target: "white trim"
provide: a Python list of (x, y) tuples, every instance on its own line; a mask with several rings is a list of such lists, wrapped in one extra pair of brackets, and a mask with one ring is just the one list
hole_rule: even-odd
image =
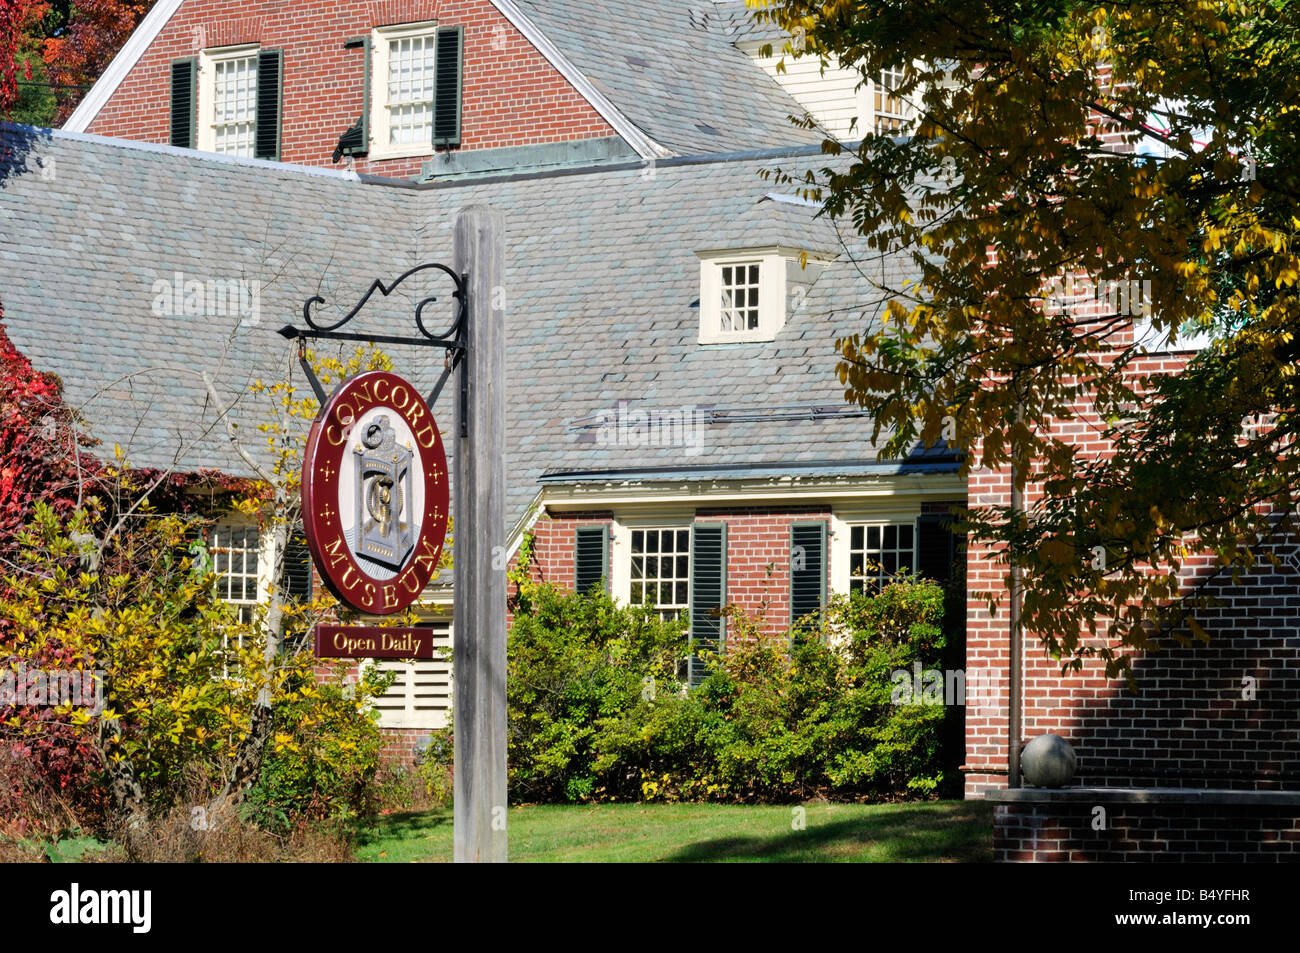
[[(200, 153), (192, 149), (162, 144), (102, 136), (97, 134), (68, 131), (64, 129), (49, 130), (53, 139), (59, 139), (113, 147), (143, 152), (176, 156), (198, 161), (211, 162), (298, 174), (303, 174), (359, 183), (361, 178), (353, 171), (278, 162), (273, 160), (249, 158), (211, 153)], [(25, 129), (34, 128), (0, 121), (0, 131), (6, 128)], [(409, 180), (394, 179), (391, 181), (409, 184)], [(371, 176), (372, 180), (381, 177)]]
[(544, 57), (590, 104), (643, 159), (671, 157), (674, 153), (655, 142), (625, 116), (555, 45), (519, 8), (512, 0), (491, 0), (492, 5), (496, 7)]
[(84, 132), (102, 109), (181, 5), (184, 0), (159, 0), (131, 34), (127, 41), (63, 125), (63, 129), (73, 132)]
[(964, 500), (967, 496), (966, 480), (957, 473), (870, 477), (802, 478), (777, 477), (748, 480), (687, 480), (649, 484), (633, 480), (546, 487), (542, 499), (542, 506), (555, 511), (625, 507), (632, 513), (639, 506), (649, 513), (662, 514), (664, 503), (675, 503), (686, 507), (713, 506), (740, 501), (769, 500), (806, 503), (814, 501), (841, 505), (846, 511), (856, 508), (866, 512), (877, 501), (875, 512), (892, 501), (897, 510), (911, 512), (910, 502)]

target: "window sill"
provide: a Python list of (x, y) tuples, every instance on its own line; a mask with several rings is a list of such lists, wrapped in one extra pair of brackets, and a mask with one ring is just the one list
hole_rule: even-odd
[(404, 158), (428, 158), (434, 155), (433, 145), (423, 146), (416, 146), (388, 149), (383, 149), (372, 145), (365, 157), (371, 161)]

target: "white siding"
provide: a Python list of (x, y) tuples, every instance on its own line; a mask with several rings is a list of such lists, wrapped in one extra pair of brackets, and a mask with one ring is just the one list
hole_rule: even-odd
[[(373, 662), (383, 671), (397, 671), (397, 678), (386, 694), (375, 701), (375, 707), (380, 713), (380, 726), (388, 728), (436, 729), (447, 727), (453, 704), (451, 660), (435, 659), (410, 662), (383, 659)], [(433, 628), (435, 632), (435, 648), (450, 650), (452, 643), (451, 623), (447, 620), (435, 621), (421, 621), (420, 625)]]
[(773, 43), (773, 55), (768, 57), (759, 56), (760, 42), (750, 42), (738, 45), (837, 139), (856, 139), (862, 137), (862, 119), (851, 131), (850, 126), (855, 117), (866, 114), (868, 103), (865, 90), (857, 91), (860, 76), (857, 72), (837, 67), (828, 67), (823, 74), (819, 59), (814, 56), (799, 57), (784, 55), (784, 72), (777, 72), (777, 65), (783, 58), (777, 43)]

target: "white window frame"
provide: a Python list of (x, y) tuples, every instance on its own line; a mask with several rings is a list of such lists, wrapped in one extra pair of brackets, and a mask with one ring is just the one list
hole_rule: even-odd
[[(434, 152), (432, 127), (426, 142), (396, 146), (389, 143), (390, 134), (388, 92), (389, 48), (390, 41), (418, 37), (436, 38), (438, 21), (424, 21), (415, 23), (373, 28), (371, 35), (371, 101), (369, 159), (405, 158), (431, 156)], [(433, 68), (436, 74), (436, 51)]]
[[(631, 570), (632, 562), (631, 543), (633, 530), (683, 530), (690, 531), (695, 518), (693, 512), (663, 512), (653, 516), (641, 517), (615, 518), (612, 524), (610, 549), (611, 571), (611, 595), (623, 605), (631, 605)], [(690, 599), (689, 560), (688, 561), (688, 607)]]
[(852, 527), (859, 526), (911, 525), (912, 530), (913, 564), (915, 568), (919, 555), (919, 522), (921, 514), (919, 509), (902, 509), (848, 510), (831, 513), (828, 544), (830, 563), (829, 583), (832, 592), (847, 595), (851, 593), (850, 554)]
[[(251, 530), (258, 531), (256, 590), (256, 600), (250, 603), (246, 600), (228, 600), (222, 597), (219, 582), (218, 597), (229, 606), (252, 606), (252, 625), (257, 626), (259, 622), (257, 607), (268, 603), (272, 584), (272, 571), (275, 561), (273, 534), (259, 531), (256, 523), (241, 514), (230, 514), (225, 518), (218, 520), (212, 527), (205, 543), (210, 557), (213, 561), (213, 572), (217, 572), (217, 551), (221, 532), (230, 532)], [(223, 677), (230, 677), (231, 673), (227, 665), (223, 662)], [(223, 635), (223, 647), (226, 642)]]
[[(788, 258), (777, 247), (700, 253), (700, 319), (699, 344), (744, 343), (773, 341), (785, 323), (786, 275)], [(723, 331), (722, 324), (723, 266), (759, 264), (759, 320), (757, 329)]]
[[(216, 152), (216, 137), (213, 120), (215, 93), (216, 63), (252, 57), (256, 66), (260, 44), (254, 43), (229, 47), (215, 48), (201, 51), (198, 58), (197, 147), (199, 151)], [(245, 158), (254, 158), (256, 153), (257, 120), (256, 111), (256, 81), (254, 87), (254, 118), (251, 139), (251, 150)]]

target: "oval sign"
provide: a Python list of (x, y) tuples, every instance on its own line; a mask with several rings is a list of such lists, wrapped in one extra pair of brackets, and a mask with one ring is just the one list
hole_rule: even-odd
[(345, 604), (364, 613), (386, 615), (402, 611), (418, 597), (435, 573), (446, 535), (449, 500), (446, 454), (432, 412), (414, 387), (396, 374), (373, 370), (350, 379), (332, 395), (312, 425), (307, 439), (301, 491), (304, 528), (312, 558), (329, 589)]

